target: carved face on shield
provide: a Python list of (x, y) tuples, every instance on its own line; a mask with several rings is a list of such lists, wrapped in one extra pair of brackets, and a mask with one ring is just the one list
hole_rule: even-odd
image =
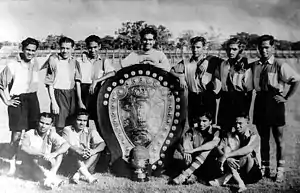
[(126, 118), (123, 122), (126, 128), (125, 129), (127, 134), (132, 141), (134, 145), (140, 145), (145, 147), (150, 144), (152, 140), (152, 136), (149, 132), (149, 125), (147, 121), (149, 118), (149, 113), (151, 110), (151, 105), (149, 101), (149, 94), (147, 88), (143, 87), (136, 87), (131, 90), (132, 95), (130, 95), (126, 101), (125, 99), (126, 103), (122, 105), (126, 108), (122, 108), (127, 111)]

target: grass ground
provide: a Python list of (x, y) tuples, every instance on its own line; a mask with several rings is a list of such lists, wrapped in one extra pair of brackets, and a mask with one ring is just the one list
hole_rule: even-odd
[[(151, 177), (149, 182), (140, 183), (134, 182), (126, 178), (116, 177), (109, 173), (99, 173), (95, 174), (100, 180), (99, 184), (92, 185), (88, 185), (84, 182), (78, 185), (74, 185), (66, 183), (58, 189), (49, 191), (44, 190), (39, 187), (37, 183), (17, 177), (16, 178), (8, 177), (4, 175), (0, 175), (0, 193), (17, 193), (24, 192), (29, 193), (50, 192), (73, 193), (93, 192), (122, 193), (132, 192), (139, 193), (190, 193), (203, 192), (207, 193), (228, 192), (232, 192), (233, 187), (220, 187), (222, 188), (210, 187), (199, 183), (191, 185), (187, 185), (175, 186), (167, 185), (168, 177), (164, 176), (160, 177)], [(247, 193), (253, 192), (300, 192), (300, 131), (299, 127), (300, 119), (300, 88), (298, 91), (288, 103), (287, 106), (287, 121), (288, 123), (285, 134), (286, 148), (286, 158), (287, 162), (286, 173), (286, 181), (281, 184), (277, 184), (268, 179), (263, 179), (256, 184), (248, 185)], [(10, 141), (8, 125), (7, 111), (5, 106), (0, 101), (0, 146)], [(48, 111), (49, 107), (49, 102), (46, 91), (42, 84), (38, 93), (42, 111)], [(296, 70), (300, 71), (299, 59), (294, 59), (289, 61)], [(0, 159), (0, 170), (3, 172), (8, 169), (8, 164)], [(275, 156), (274, 141), (272, 138), (271, 141), (272, 145), (271, 152), (273, 162), (275, 162)], [(41, 77), (43, 77), (44, 72), (41, 72)], [(3, 156), (0, 150), (0, 157)], [(62, 178), (67, 179), (66, 177), (62, 176)]]

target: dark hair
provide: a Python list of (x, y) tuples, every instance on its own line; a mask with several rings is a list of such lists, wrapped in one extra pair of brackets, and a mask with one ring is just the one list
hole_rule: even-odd
[(101, 41), (100, 37), (96, 35), (92, 35), (88, 36), (85, 40), (85, 44), (88, 46), (90, 42), (95, 42), (99, 45)]
[(22, 48), (23, 49), (29, 45), (30, 44), (36, 45), (36, 49), (38, 49), (39, 45), (39, 44), (38, 40), (37, 40), (33, 38), (29, 37), (27, 38), (21, 42)]
[(202, 112), (203, 113), (200, 113), (199, 118), (199, 120), (201, 116), (202, 118), (203, 116), (207, 118), (208, 120), (212, 121), (213, 117), (211, 113), (209, 112)]
[(244, 112), (241, 112), (237, 114), (236, 119), (239, 118), (244, 118), (248, 120), (249, 120), (249, 116), (248, 113)]
[(155, 41), (157, 38), (157, 30), (154, 30), (156, 29), (149, 27), (147, 27), (145, 28), (140, 31), (140, 38), (143, 39), (146, 34), (152, 34)]
[(259, 46), (263, 43), (261, 42), (268, 41), (269, 41), (270, 45), (272, 45), (273, 46), (275, 41), (274, 37), (271, 35), (265, 35), (267, 34), (260, 36), (257, 40), (257, 45)]
[(89, 116), (89, 114), (87, 110), (86, 109), (82, 109), (82, 108), (78, 110), (76, 114), (76, 118), (77, 117), (81, 115)]
[(207, 43), (207, 41), (204, 37), (200, 36), (197, 36), (190, 39), (190, 44), (193, 45), (194, 45), (199, 42), (202, 42), (202, 44), (204, 47)]
[(73, 39), (72, 39), (68, 37), (64, 36), (60, 38), (59, 42), (59, 46), (60, 46), (64, 43), (71, 43), (71, 46), (74, 47), (75, 43)]
[(39, 117), (42, 118), (40, 117), (51, 118), (52, 121), (50, 122), (53, 123), (54, 119), (54, 115), (51, 113), (46, 112), (42, 112), (42, 114), (41, 112)]
[(238, 44), (240, 49), (244, 50), (246, 46), (246, 43), (242, 40), (236, 37), (234, 37), (229, 39), (228, 39), (225, 44), (226, 45), (226, 49), (228, 49), (230, 45), (234, 44)]

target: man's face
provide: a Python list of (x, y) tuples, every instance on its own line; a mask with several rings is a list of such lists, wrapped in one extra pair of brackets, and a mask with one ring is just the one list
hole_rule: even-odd
[(76, 124), (76, 128), (79, 130), (83, 130), (87, 125), (88, 120), (88, 116), (84, 115), (79, 115), (78, 117), (77, 115)]
[(200, 41), (198, 42), (193, 45), (192, 46), (192, 51), (193, 57), (197, 57), (196, 58), (200, 56), (204, 53), (205, 49), (205, 48), (202, 42)]
[(237, 44), (230, 44), (227, 49), (226, 52), (227, 50), (227, 54), (228, 58), (233, 59), (237, 58), (238, 54), (239, 56), (240, 50), (239, 45)]
[(31, 44), (27, 45), (24, 49), (23, 47), (24, 60), (26, 61), (30, 61), (35, 55), (37, 48), (37, 46), (33, 44)]
[(201, 118), (200, 116), (200, 129), (203, 130), (204, 130), (211, 126), (212, 121), (207, 118), (206, 116), (202, 116)]
[(88, 53), (89, 51), (89, 56), (92, 58), (96, 58), (98, 53), (98, 51), (100, 48), (100, 46), (97, 42), (93, 41), (91, 42), (87, 45)]
[(246, 118), (242, 117), (238, 117), (236, 120), (236, 129), (238, 133), (244, 133), (246, 131), (247, 127), (246, 127), (248, 123), (248, 120)]
[(262, 59), (269, 59), (273, 54), (275, 49), (274, 45), (271, 45), (269, 40), (265, 41), (264, 41), (259, 45), (258, 46), (258, 50), (260, 55)]
[(68, 42), (65, 42), (61, 44), (60, 48), (60, 52), (63, 59), (69, 59), (71, 56), (73, 50), (72, 45), (72, 44)]
[(38, 129), (38, 131), (42, 134), (46, 133), (52, 126), (52, 118), (47, 117), (43, 117), (43, 115), (40, 119)]
[(153, 34), (145, 34), (143, 38), (142, 37), (143, 50), (146, 51), (151, 50), (153, 47), (155, 43), (154, 37)]

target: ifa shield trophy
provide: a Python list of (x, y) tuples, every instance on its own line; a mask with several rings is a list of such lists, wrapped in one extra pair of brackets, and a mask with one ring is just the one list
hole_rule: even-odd
[[(182, 95), (178, 80), (172, 74), (154, 66), (137, 64), (129, 67), (124, 68), (117, 72), (115, 76), (107, 80), (101, 87), (98, 93), (97, 102), (97, 119), (98, 129), (105, 141), (111, 154), (111, 165), (121, 165), (125, 168), (119, 167), (119, 171), (129, 168), (133, 180), (138, 181), (147, 181), (148, 175), (156, 171), (162, 171), (171, 160), (175, 149), (175, 144), (178, 140), (182, 132), (182, 125), (184, 118), (184, 96)], [(120, 164), (120, 159), (123, 164)]]

